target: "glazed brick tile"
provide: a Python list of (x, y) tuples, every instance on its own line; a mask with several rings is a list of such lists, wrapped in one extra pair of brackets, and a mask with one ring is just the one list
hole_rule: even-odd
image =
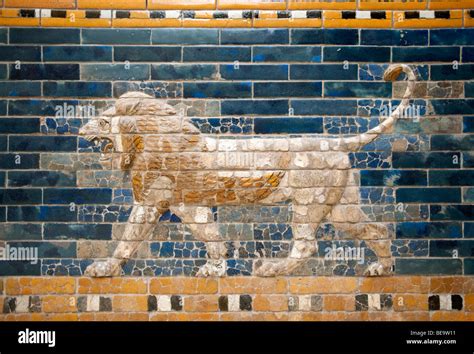
[(338, 46), (329, 46), (323, 48), (323, 62), (342, 62), (346, 61), (351, 62), (390, 62), (390, 47), (369, 46), (365, 47), (347, 46), (342, 47)]
[[(4, 207), (0, 207), (0, 222), (6, 222), (6, 209), (8, 208)], [(2, 178), (1, 176), (0, 179)]]
[(467, 64), (463, 65), (461, 64), (454, 68), (452, 64), (448, 65), (431, 65), (431, 80), (435, 81), (458, 80), (474, 80), (474, 64)]
[(359, 37), (357, 29), (291, 29), (291, 44), (316, 44), (339, 45), (355, 45), (359, 43)]
[(401, 222), (396, 225), (396, 238), (399, 239), (408, 238), (408, 239), (412, 238), (416, 239), (421, 238), (462, 238), (462, 227), (461, 223), (457, 222)]
[(351, 82), (324, 82), (324, 93), (325, 97), (386, 97), (388, 98), (392, 96), (392, 88), (391, 83), (387, 83)]
[(470, 222), (465, 222), (464, 225), (464, 237), (467, 238), (474, 238), (474, 223)]
[(59, 187), (76, 186), (76, 177), (75, 173), (71, 173), (59, 171), (10, 171), (8, 177), (8, 183), (9, 187), (24, 187), (28, 186), (37, 187)]
[(56, 28), (52, 29), (46, 28), (10, 28), (9, 39), (10, 44), (59, 44), (81, 44), (80, 29), (60, 29)]
[(0, 43), (5, 44), (8, 42), (8, 29), (6, 28), (0, 28)]
[[(7, 136), (1, 136), (0, 134), (0, 151), (7, 151), (8, 145), (8, 143)], [(0, 184), (1, 186), (1, 182)]]
[[(0, 103), (0, 116), (5, 116), (7, 112), (7, 108), (8, 104), (6, 100), (1, 100)], [(0, 144), (0, 148), (2, 146), (1, 142)]]
[(77, 220), (77, 211), (71, 211), (70, 206), (12, 206), (8, 208), (7, 216), (7, 220), (13, 222), (38, 221), (46, 221), (69, 222)]
[(76, 151), (77, 139), (78, 138), (70, 136), (11, 136), (9, 140), (9, 147), (10, 151)]
[(10, 242), (6, 243), (11, 247), (16, 247), (37, 248), (38, 252), (38, 257), (43, 258), (76, 258), (76, 242), (65, 241), (61, 242), (47, 242), (43, 241), (37, 242)]
[(315, 46), (255, 46), (253, 49), (253, 61), (256, 62), (321, 62), (321, 47)]
[[(112, 224), (98, 224), (88, 223), (82, 224), (66, 223), (68, 224), (60, 223), (44, 223), (44, 239), (54, 240), (62, 240), (66, 239), (77, 240), (81, 239), (92, 240), (111, 240), (112, 236)], [(46, 220), (50, 222), (54, 220)]]
[(185, 82), (183, 86), (183, 94), (184, 98), (250, 98), (252, 94), (252, 86), (251, 82), (218, 82), (196, 83), (189, 83)]
[(19, 69), (16, 68), (14, 63), (9, 68), (9, 78), (12, 80), (75, 80), (79, 79), (79, 64), (22, 64)]
[(0, 224), (0, 240), (42, 240), (42, 224), (31, 224), (27, 223), (15, 224), (9, 223), (7, 224)]
[(393, 62), (445, 62), (460, 61), (460, 51), (459, 47), (438, 47), (434, 48), (430, 47), (393, 47), (392, 58)]
[(23, 170), (28, 169), (39, 169), (39, 154), (0, 154), (0, 169), (19, 169)]
[[(0, 118), (0, 134), (5, 134), (9, 133), (14, 134), (21, 134), (38, 133), (40, 130), (40, 118)], [(37, 84), (35, 83), (27, 83), (30, 84)]]
[(257, 82), (253, 84), (254, 88), (254, 98), (267, 97), (321, 97), (322, 91), (322, 86), (321, 82)]
[(0, 205), (22, 205), (26, 204), (30, 205), (37, 204), (42, 204), (42, 194), (40, 189), (0, 189)]
[(162, 80), (206, 80), (213, 79), (217, 75), (218, 69), (218, 65), (206, 64), (153, 64), (151, 67), (151, 79)]
[(160, 28), (158, 29), (153, 29), (151, 35), (151, 44), (160, 44), (193, 45), (204, 45), (206, 44), (210, 45), (214, 44), (215, 45), (219, 44), (219, 29), (201, 29), (195, 28), (191, 29), (183, 28)]
[(381, 186), (385, 185), (402, 186), (406, 185), (421, 186), (427, 186), (427, 172), (418, 170), (361, 170), (361, 186)]
[(395, 168), (460, 168), (460, 153), (444, 152), (392, 152), (392, 166)]
[(465, 97), (468, 98), (474, 98), (474, 82), (465, 82), (464, 87), (465, 93)]
[(290, 67), (290, 79), (293, 80), (357, 80), (358, 76), (358, 66), (354, 64), (349, 64), (345, 69), (343, 65), (337, 64), (292, 64)]
[(474, 167), (474, 154), (472, 153), (464, 152), (463, 154), (462, 163), (464, 168), (470, 168)]
[(236, 62), (234, 61), (251, 62), (251, 51), (250, 47), (245, 47), (241, 46), (237, 47), (227, 46), (217, 47), (211, 47), (202, 46), (198, 47), (183, 47), (183, 61), (186, 62)]
[(462, 50), (462, 60), (464, 63), (469, 62), (474, 62), (474, 47), (463, 47)]
[(148, 80), (150, 76), (150, 65), (144, 64), (134, 64), (130, 63), (129, 66), (126, 64), (81, 64), (81, 80), (100, 80), (104, 81), (111, 80)]
[(112, 61), (112, 46), (43, 46), (43, 60), (46, 62), (86, 62), (90, 61), (97, 62), (108, 62)]
[(464, 262), (464, 275), (474, 275), (474, 259), (465, 259)]
[(0, 64), (0, 79), (6, 79), (8, 75), (8, 68), (6, 64)]
[(236, 66), (233, 64), (226, 65), (220, 65), (219, 69), (222, 79), (231, 80), (288, 80), (288, 70), (289, 66), (285, 64), (277, 65), (271, 64), (267, 65), (255, 64), (245, 64)]
[(395, 261), (395, 274), (406, 275), (453, 275), (462, 274), (462, 261), (459, 259), (419, 259), (397, 258)]
[(135, 91), (140, 91), (157, 98), (178, 98), (182, 97), (182, 83), (161, 81), (135, 82), (125, 81), (120, 82), (113, 82), (113, 97), (117, 98), (124, 94), (128, 92)]
[(151, 44), (151, 30), (147, 29), (88, 29), (84, 28), (82, 31), (82, 44), (117, 44), (138, 45)]
[(288, 100), (226, 100), (221, 102), (221, 111), (222, 115), (281, 115), (288, 114), (289, 111)]
[(430, 241), (430, 245), (429, 252), (430, 257), (451, 257), (449, 258), (458, 257), (472, 257), (474, 249), (474, 240), (437, 240), (435, 241)]
[(112, 202), (112, 190), (108, 188), (48, 188), (43, 190), (44, 203), (49, 204), (68, 204), (72, 203), (79, 204), (107, 204)]
[(431, 135), (431, 150), (446, 150), (450, 151), (465, 150), (471, 150), (474, 143), (474, 136), (470, 135)]
[(474, 99), (434, 99), (430, 101), (433, 107), (434, 113), (438, 115), (453, 115), (457, 114), (461, 115), (466, 114), (474, 114)]
[(222, 45), (234, 44), (289, 44), (289, 29), (222, 29), (221, 32), (221, 41), (220, 41)]
[(37, 82), (24, 82), (22, 81), (18, 82), (11, 81), (7, 82), (0, 82), (0, 97), (28, 97), (41, 96), (41, 83)]
[(361, 29), (361, 38), (360, 45), (365, 45), (397, 46), (417, 46), (428, 45), (428, 30), (397, 30), (389, 29), (391, 30), (371, 29)]
[(33, 264), (29, 261), (10, 261), (6, 262), (0, 262), (0, 276), (24, 276), (26, 275), (37, 276), (41, 275), (41, 264), (39, 263)]
[(465, 220), (470, 221), (474, 220), (474, 205), (471, 204), (467, 205), (430, 205), (430, 210), (431, 220)]
[(433, 188), (398, 188), (396, 191), (396, 199), (397, 203), (461, 203), (461, 192), (460, 188)]
[(281, 117), (277, 118), (254, 118), (254, 132), (257, 134), (288, 134), (292, 133), (296, 134), (301, 133), (323, 133), (323, 125), (322, 118), (318, 117), (306, 118), (290, 118)]
[(41, 46), (32, 46), (6, 45), (4, 46), (0, 46), (0, 61), (21, 61), (30, 62), (41, 61)]
[(469, 28), (462, 29), (459, 28), (455, 29), (430, 29), (430, 45), (434, 46), (435, 45), (474, 45), (474, 29)]
[(114, 61), (147, 62), (177, 62), (181, 61), (181, 47), (163, 46), (114, 46)]
[(334, 100), (328, 99), (320, 100), (298, 99), (291, 99), (291, 108), (293, 108), (295, 115), (355, 115), (357, 112), (357, 100)]
[(99, 97), (111, 97), (112, 93), (111, 83), (107, 82), (90, 82), (68, 81), (61, 81), (59, 82), (43, 82), (43, 95), (47, 97), (69, 97), (76, 98)]
[(430, 185), (443, 186), (441, 185), (458, 186), (465, 186), (474, 185), (474, 170), (449, 170), (441, 171), (436, 170), (432, 171), (429, 171), (429, 181)]

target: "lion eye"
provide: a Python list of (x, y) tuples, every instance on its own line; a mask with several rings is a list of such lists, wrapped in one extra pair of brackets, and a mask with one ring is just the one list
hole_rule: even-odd
[(104, 120), (100, 120), (99, 123), (100, 127), (106, 127), (108, 124), (109, 123)]

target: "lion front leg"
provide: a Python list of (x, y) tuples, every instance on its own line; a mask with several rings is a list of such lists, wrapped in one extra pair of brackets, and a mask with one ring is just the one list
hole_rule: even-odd
[(135, 252), (143, 241), (147, 239), (150, 235), (160, 214), (159, 209), (155, 207), (144, 206), (136, 204), (133, 208), (121, 240), (116, 249), (112, 257), (104, 261), (96, 261), (88, 267), (85, 272), (85, 276), (98, 277), (109, 277), (121, 275), (122, 267), (131, 257)]

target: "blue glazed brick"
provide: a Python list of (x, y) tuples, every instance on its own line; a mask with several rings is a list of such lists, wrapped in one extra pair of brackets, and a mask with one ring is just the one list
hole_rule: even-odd
[(108, 46), (45, 46), (43, 49), (43, 61), (66, 62), (83, 62), (92, 61), (96, 62), (107, 61), (112, 61), (112, 47)]
[(474, 259), (465, 259), (464, 262), (464, 274), (467, 275), (474, 275)]
[(438, 240), (430, 242), (430, 246), (429, 253), (430, 257), (448, 257), (452, 258), (463, 257), (474, 257), (474, 241), (470, 240)]
[(151, 255), (155, 257), (166, 258), (207, 258), (208, 256), (206, 249), (206, 244), (203, 242), (150, 242), (150, 251)]
[(291, 29), (291, 44), (337, 44), (342, 45), (359, 44), (359, 39), (358, 30), (354, 29)]
[(84, 260), (67, 258), (63, 259), (42, 259), (41, 264), (41, 275), (46, 276), (79, 276), (84, 275), (86, 269), (89, 265), (93, 263), (93, 260)]
[(202, 133), (207, 134), (223, 134), (227, 133), (236, 134), (251, 134), (253, 131), (253, 119), (251, 118), (242, 117), (238, 118), (235, 117), (231, 118), (192, 118), (193, 123)]
[(19, 134), (38, 133), (40, 130), (40, 122), (39, 118), (0, 118), (0, 134), (15, 133)]
[(389, 29), (391, 30), (369, 29), (361, 29), (361, 45), (376, 45), (399, 46), (428, 45), (428, 30), (397, 30)]
[(225, 45), (230, 44), (289, 44), (289, 29), (221, 29), (221, 44)]
[(107, 204), (111, 202), (112, 198), (112, 190), (108, 188), (53, 188), (44, 189), (44, 203), (49, 204), (67, 204), (71, 203), (80, 204)]
[(366, 132), (370, 129), (376, 127), (381, 121), (377, 118), (350, 117), (325, 117), (324, 121), (325, 123), (325, 131), (330, 134), (357, 134)]
[(447, 150), (451, 151), (464, 150), (472, 150), (472, 146), (474, 146), (474, 135), (431, 135), (431, 150)]
[(280, 118), (254, 118), (254, 132), (257, 134), (275, 134), (296, 133), (323, 133), (322, 118), (288, 118), (282, 117)]
[(150, 76), (150, 65), (144, 64), (129, 64), (128, 70), (125, 68), (125, 64), (81, 64), (81, 79), (86, 80), (148, 80)]
[(324, 82), (324, 93), (325, 97), (391, 97), (392, 93), (392, 87), (391, 83), (380, 83), (358, 82)]
[(231, 101), (221, 101), (221, 111), (222, 115), (259, 115), (257, 114), (266, 115), (283, 115), (288, 114), (289, 108), (288, 104), (288, 100), (235, 100)]
[(258, 47), (258, 46), (253, 48), (253, 61), (256, 62), (321, 62), (321, 47), (311, 46), (266, 46)]
[(7, 218), (8, 221), (18, 221), (22, 222), (27, 221), (49, 221), (68, 222), (77, 220), (77, 211), (72, 209), (68, 206), (23, 206), (19, 207), (15, 206), (8, 207)]
[(226, 272), (228, 276), (248, 276), (252, 275), (253, 260), (235, 259), (226, 260), (227, 266)]
[(220, 74), (223, 79), (236, 80), (288, 80), (288, 65), (242, 65), (236, 66), (232, 65), (220, 65)]
[(4, 224), (0, 224), (0, 240), (42, 240), (42, 224), (29, 224), (25, 223), (17, 224), (8, 223), (8, 224), (2, 223)]
[(194, 28), (190, 29), (186, 28), (160, 28), (158, 29), (153, 29), (151, 35), (151, 40), (152, 44), (175, 44), (179, 45), (196, 44), (219, 44), (219, 33), (218, 29), (202, 29)]
[(21, 187), (32, 186), (37, 187), (76, 186), (76, 177), (75, 173), (70, 172), (50, 171), (10, 171), (8, 177), (8, 185), (11, 187)]
[(474, 45), (474, 29), (469, 29), (430, 29), (430, 45)]
[(369, 168), (390, 168), (390, 154), (387, 152), (359, 152), (355, 153), (349, 153), (349, 157), (351, 162), (351, 168), (358, 168), (362, 169)]
[(425, 240), (392, 240), (391, 245), (391, 252), (392, 256), (397, 257), (419, 257), (428, 256), (429, 252), (429, 241)]
[(474, 99), (435, 99), (430, 101), (433, 107), (435, 114), (439, 115), (443, 115), (458, 114), (460, 115), (465, 114), (474, 114)]
[(470, 80), (474, 79), (474, 64), (466, 64), (462, 65), (458, 65), (455, 69), (452, 65), (431, 65), (431, 80), (435, 81), (456, 80)]
[(20, 116), (36, 115), (45, 116), (57, 116), (58, 109), (64, 107), (64, 105), (71, 106), (77, 106), (79, 101), (65, 101), (43, 100), (30, 99), (28, 100), (9, 100), (9, 114), (13, 116), (17, 115)]
[(322, 86), (321, 82), (260, 82), (256, 82), (254, 85), (254, 98), (261, 97), (321, 97), (322, 91)]
[(9, 143), (9, 147), (10, 151), (75, 151), (77, 143), (77, 138), (72, 136), (10, 136)]
[(432, 220), (467, 220), (469, 221), (474, 220), (474, 205), (430, 205), (430, 214)]
[(41, 275), (41, 265), (39, 261), (33, 265), (31, 261), (2, 261), (0, 264), (0, 276), (37, 276)]
[(133, 91), (140, 91), (146, 94), (153, 96), (157, 98), (182, 98), (182, 83), (174, 82), (149, 81), (145, 82), (134, 82), (124, 81), (122, 82), (114, 82), (113, 87), (113, 97), (119, 97), (123, 94)]
[(0, 151), (7, 151), (7, 146), (8, 148), (7, 141), (7, 136), (0, 136)]
[(44, 239), (54, 239), (58, 240), (63, 239), (70, 239), (77, 240), (81, 239), (100, 240), (112, 240), (112, 224), (76, 224), (70, 223), (66, 224), (60, 223), (46, 223), (44, 226)]
[(346, 61), (353, 62), (390, 62), (390, 47), (359, 47), (351, 46), (343, 47), (336, 46), (332, 47), (323, 47), (323, 62), (342, 62)]
[(395, 203), (394, 192), (394, 188), (374, 187), (364, 187), (360, 189), (360, 196), (362, 204), (391, 204)]
[(80, 29), (39, 28), (10, 28), (10, 39), (9, 43), (27, 43), (50, 44), (81, 44)]
[(474, 202), (474, 188), (467, 188), (465, 189), (464, 190), (463, 197), (463, 201), (466, 202)]
[(185, 82), (183, 86), (183, 96), (186, 98), (250, 98), (252, 94), (252, 84), (249, 82), (217, 82), (197, 83)]
[(463, 152), (463, 161), (462, 161), (464, 169), (465, 168), (470, 168), (474, 167), (474, 153)]
[(398, 188), (396, 191), (396, 199), (397, 203), (447, 203), (452, 202), (457, 203), (461, 202), (461, 190), (458, 188)]
[(465, 186), (474, 185), (474, 170), (448, 170), (442, 171), (434, 170), (429, 172), (429, 181), (430, 185), (435, 185), (440, 186), (444, 185), (455, 186)]
[[(6, 115), (7, 111), (7, 101), (5, 100), (0, 100), (0, 116), (2, 116)], [(1, 147), (1, 142), (0, 145)]]
[(8, 208), (4, 207), (0, 207), (0, 222), (6, 222), (6, 209)]
[(474, 62), (474, 47), (463, 47), (462, 52), (462, 59), (464, 63), (469, 62)]
[(358, 66), (354, 64), (349, 64), (346, 69), (343, 64), (295, 64), (290, 66), (290, 79), (293, 80), (357, 80), (358, 76), (357, 70)]
[(357, 112), (357, 101), (353, 100), (310, 100), (296, 99), (291, 101), (291, 106), (294, 110), (294, 115), (355, 115)]
[(394, 168), (460, 168), (460, 153), (432, 152), (392, 152), (392, 162)]
[(19, 169), (23, 170), (28, 169), (39, 169), (39, 154), (0, 154), (0, 169)]
[(42, 194), (40, 189), (0, 189), (0, 204), (5, 205), (13, 205), (30, 204), (28, 205), (37, 204), (41, 204), (42, 200)]
[(43, 82), (43, 96), (56, 97), (111, 97), (112, 88), (111, 87), (111, 83), (107, 82), (77, 82), (73, 81), (67, 82), (59, 81), (61, 82)]
[(158, 62), (172, 62), (181, 61), (181, 47), (161, 46), (115, 46), (114, 49), (114, 61), (125, 61), (138, 62), (143, 61), (147, 62), (151, 61)]
[(22, 64), (19, 69), (15, 69), (15, 64), (10, 65), (9, 78), (12, 80), (75, 80), (79, 79), (79, 64)]
[(151, 78), (161, 80), (199, 80), (212, 79), (216, 77), (217, 71), (217, 65), (203, 64), (181, 64), (177, 65), (173, 64), (153, 64), (151, 68)]
[(76, 256), (76, 242), (46, 242), (8, 242), (7, 244), (11, 247), (17, 247), (36, 248), (38, 252), (38, 257), (43, 258), (57, 258), (55, 257), (64, 258), (70, 257), (75, 258)]
[(402, 186), (406, 185), (423, 186), (427, 186), (427, 175), (426, 171), (412, 170), (361, 170), (361, 186)]
[(251, 60), (251, 52), (250, 47), (219, 47), (221, 46), (209, 47), (204, 46), (200, 47), (183, 47), (183, 62), (233, 62), (237, 61), (250, 62)]
[(6, 79), (7, 77), (8, 70), (7, 69), (7, 65), (5, 64), (0, 64), (0, 79)]
[(41, 47), (37, 46), (0, 46), (0, 61), (28, 61), (32, 62), (37, 61), (41, 61)]
[(41, 96), (41, 83), (37, 82), (13, 82), (0, 82), (0, 97), (22, 97)]
[(151, 36), (151, 30), (147, 29), (90, 29), (82, 28), (82, 44), (130, 44), (134, 45), (145, 44), (150, 44)]
[(254, 232), (254, 239), (257, 240), (268, 240), (266, 241), (272, 240), (276, 241), (287, 240), (292, 240), (293, 236), (292, 232), (291, 225), (287, 224), (255, 224), (253, 232)]
[(474, 97), (474, 82), (466, 82), (464, 83), (465, 89), (465, 97)]
[(8, 41), (8, 28), (1, 28), (0, 31), (0, 43), (7, 43)]
[(460, 61), (460, 51), (459, 47), (438, 47), (434, 48), (430, 47), (394, 47), (393, 49), (392, 58), (393, 62), (441, 62), (446, 61), (444, 62)]
[(421, 259), (399, 258), (395, 260), (395, 273), (401, 275), (453, 275), (462, 274), (462, 261), (459, 259)]
[[(383, 77), (385, 72), (389, 65), (387, 64), (361, 64), (359, 67), (359, 76), (360, 80), (371, 81), (384, 81)], [(417, 80), (429, 80), (429, 65), (411, 65), (414, 70)], [(401, 81), (406, 79), (406, 75), (403, 73), (398, 77), (397, 81)]]
[(474, 238), (474, 222), (465, 222), (464, 225), (464, 238)]

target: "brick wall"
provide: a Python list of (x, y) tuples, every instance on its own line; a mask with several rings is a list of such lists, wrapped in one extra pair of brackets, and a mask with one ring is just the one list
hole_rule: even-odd
[[(472, 1), (355, 2), (247, 1), (234, 0), (166, 1), (138, 0), (108, 1), (76, 0), (50, 1), (4, 0), (0, 12), (0, 157), (0, 246), (4, 251), (30, 246), (38, 251), (39, 262), (0, 261), (0, 306), (3, 310), (2, 319), (127, 320), (224, 320), (247, 319), (278, 320), (473, 320), (474, 231), (473, 139), (474, 125), (474, 38)], [(198, 268), (206, 263), (207, 249), (172, 212), (163, 213), (151, 237), (123, 267), (123, 278), (95, 279), (82, 276), (93, 260), (112, 256), (132, 209), (133, 195), (129, 176), (121, 170), (103, 168), (98, 161), (98, 149), (77, 134), (89, 117), (80, 107), (99, 113), (114, 104), (120, 95), (138, 90), (165, 101), (187, 115), (202, 133), (230, 139), (240, 137), (277, 137), (293, 134), (311, 138), (364, 133), (378, 124), (387, 107), (398, 105), (407, 85), (402, 80), (389, 84), (381, 77), (390, 63), (406, 63), (416, 70), (418, 80), (411, 104), (416, 116), (398, 120), (393, 129), (349, 156), (360, 207), (365, 218), (352, 220), (350, 229), (370, 224), (385, 231), (370, 238), (380, 243), (354, 239), (333, 220), (323, 220), (316, 234), (317, 251), (290, 276), (264, 279), (253, 276), (254, 265), (262, 258), (286, 259), (293, 242), (290, 204), (218, 206), (212, 209), (227, 250), (225, 278), (195, 278)], [(378, 260), (378, 244), (388, 244), (388, 256), (393, 260), (393, 273), (380, 278), (364, 277), (367, 265)], [(334, 246), (366, 248), (365, 262), (325, 259), (325, 250)], [(340, 215), (350, 218), (350, 209)]]

